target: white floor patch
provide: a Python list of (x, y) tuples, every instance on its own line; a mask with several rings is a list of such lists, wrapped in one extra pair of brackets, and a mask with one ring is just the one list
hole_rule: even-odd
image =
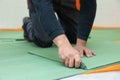
[(89, 74), (77, 75), (75, 76), (63, 79), (60, 80), (120, 80), (120, 71), (116, 71), (118, 72), (107, 72), (103, 73)]

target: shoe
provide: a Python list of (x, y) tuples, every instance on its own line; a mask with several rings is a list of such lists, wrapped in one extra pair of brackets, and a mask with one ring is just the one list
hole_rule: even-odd
[(27, 25), (30, 21), (30, 17), (24, 17), (23, 20), (23, 24), (22, 28), (24, 32), (23, 36), (24, 34), (24, 39), (25, 39), (30, 42), (31, 42), (31, 41), (28, 36)]

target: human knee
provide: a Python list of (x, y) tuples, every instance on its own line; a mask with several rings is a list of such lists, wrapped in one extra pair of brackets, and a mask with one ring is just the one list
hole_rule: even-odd
[(41, 39), (34, 38), (34, 41), (33, 42), (38, 46), (44, 48), (51, 47), (53, 43), (51, 40), (47, 41), (39, 40)]
[(38, 46), (44, 48), (51, 47), (52, 45), (52, 43), (50, 42), (48, 43), (34, 43)]

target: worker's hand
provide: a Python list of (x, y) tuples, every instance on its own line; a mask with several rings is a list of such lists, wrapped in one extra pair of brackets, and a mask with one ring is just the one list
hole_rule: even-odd
[(74, 48), (72, 47), (67, 38), (64, 34), (62, 35), (60, 35), (56, 37), (53, 41), (57, 46), (59, 51), (59, 55), (61, 59), (65, 65), (66, 66), (72, 68), (72, 67), (76, 67), (76, 68), (80, 67), (81, 59), (81, 58), (78, 51)]
[(75, 67), (76, 68), (80, 67), (81, 59), (81, 58), (78, 51), (71, 46), (67, 46), (61, 45), (63, 46), (59, 47), (59, 55), (61, 59), (65, 65), (66, 66), (71, 68)]
[(84, 54), (86, 56), (88, 57), (91, 57), (95, 55), (95, 53), (89, 49), (83, 46), (75, 46), (74, 48), (79, 51), (79, 54), (82, 58)]
[(95, 55), (95, 53), (91, 50), (86, 47), (86, 41), (79, 39), (77, 39), (77, 42), (75, 47), (74, 48), (79, 51), (79, 54), (82, 58), (84, 54), (86, 56), (88, 57), (91, 57)]

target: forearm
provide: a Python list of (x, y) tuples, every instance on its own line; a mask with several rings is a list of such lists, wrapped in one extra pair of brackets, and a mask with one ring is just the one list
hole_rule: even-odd
[(76, 46), (79, 46), (77, 47), (82, 46), (86, 47), (87, 41), (83, 40), (78, 38), (77, 41)]
[(77, 37), (86, 41), (87, 41), (89, 35), (92, 27), (93, 25), (94, 20), (96, 12), (96, 0), (91, 0), (85, 1), (87, 0), (81, 0), (81, 8), (79, 13), (80, 15), (79, 19), (78, 32)]
[(64, 35), (66, 34), (60, 34), (62, 35), (58, 35), (55, 39), (54, 37), (53, 41), (57, 46), (59, 48), (63, 46), (71, 46), (71, 45), (66, 36)]

